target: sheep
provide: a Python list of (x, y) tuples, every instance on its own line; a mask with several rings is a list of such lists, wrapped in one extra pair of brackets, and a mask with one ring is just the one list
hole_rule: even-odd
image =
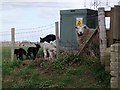
[[(78, 37), (77, 36), (78, 41), (80, 44), (79, 43), (80, 47), (84, 44), (85, 44), (85, 43), (88, 38), (88, 36), (89, 38), (91, 34), (92, 36), (92, 34), (95, 30), (96, 29), (91, 29), (85, 25), (83, 24), (74, 28), (76, 28), (77, 35)], [(88, 49), (88, 54), (90, 54), (94, 56), (99, 56), (99, 33), (98, 33), (94, 36), (95, 37), (91, 39), (93, 40), (89, 43), (88, 47), (89, 51)]]
[[(55, 42), (49, 43), (45, 41), (46, 42), (40, 43), (40, 44), (43, 49), (44, 55), (44, 59), (47, 59), (47, 56), (50, 56), (48, 57), (49, 61), (51, 59), (53, 59), (53, 54), (57, 55), (56, 54), (56, 43)], [(50, 55), (47, 55), (48, 54)]]
[(27, 50), (27, 58), (32, 58), (32, 54), (33, 55), (33, 59), (35, 59), (37, 54), (39, 50), (39, 48), (40, 48), (42, 47), (38, 44), (33, 43), (37, 46), (35, 47), (29, 47)]
[(46, 41), (46, 42), (50, 43), (50, 41), (52, 41), (56, 40), (56, 36), (52, 34), (50, 34), (48, 35), (43, 38), (40, 37), (40, 43), (42, 43)]
[(19, 49), (14, 49), (14, 53), (16, 56), (18, 61), (19, 58), (19, 60), (23, 60), (23, 56), (24, 54), (27, 58), (26, 51), (22, 48), (17, 48)]
[(14, 49), (14, 55), (16, 55), (18, 61), (19, 57), (19, 49)]

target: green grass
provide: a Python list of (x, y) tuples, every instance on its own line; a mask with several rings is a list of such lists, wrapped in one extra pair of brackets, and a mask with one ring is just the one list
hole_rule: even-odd
[(7, 62), (5, 61), (10, 61), (11, 55), (11, 51), (10, 47), (2, 47), (2, 61), (5, 62), (3, 61)]
[[(110, 87), (110, 75), (104, 71), (104, 69), (100, 64), (99, 60), (94, 58), (89, 57), (84, 57), (77, 55), (73, 54), (67, 54), (62, 57), (59, 58), (54, 60), (54, 62), (44, 61), (43, 59), (42, 63), (36, 63), (32, 60), (26, 62), (30, 62), (24, 65), (25, 61), (17, 61), (11, 62), (10, 57), (10, 48), (6, 48), (5, 46), (2, 51), (3, 60), (2, 64), (3, 64), (2, 68), (3, 80), (2, 79), (3, 84), (3, 88), (44, 88), (52, 88), (55, 90), (57, 89), (55, 88), (106, 88)], [(43, 54), (41, 50), (40, 49), (39, 53)], [(42, 57), (40, 56), (39, 56), (37, 57)], [(72, 62), (73, 64), (71, 64)], [(74, 63), (73, 62), (74, 60)]]

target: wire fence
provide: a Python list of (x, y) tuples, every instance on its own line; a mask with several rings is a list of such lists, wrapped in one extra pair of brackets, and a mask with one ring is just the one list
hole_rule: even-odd
[[(49, 34), (55, 34), (55, 23), (52, 23), (48, 25), (41, 26), (30, 28), (15, 28), (15, 41), (28, 41), (26, 40), (31, 41), (35, 41), (33, 40), (38, 41), (39, 41), (40, 37), (43, 37)], [(9, 31), (2, 31), (4, 32), (0, 32), (0, 35), (4, 38), (9, 38), (10, 40), (11, 35), (11, 31), (7, 32)], [(70, 47), (74, 47), (74, 44), (78, 44), (76, 42), (75, 43), (73, 39), (72, 41), (60, 42), (62, 45), (62, 43), (68, 45), (68, 43)], [(84, 19), (85, 18), (90, 19), (93, 18), (91, 19), (95, 18), (98, 18), (98, 14), (96, 13), (94, 14), (81, 17)], [(71, 38), (73, 38), (72, 35)]]
[[(30, 28), (15, 28), (15, 40), (17, 41), (21, 40), (19, 41), (24, 40), (29, 40), (31, 39), (34, 40), (32, 39), (37, 40), (41, 37), (44, 37), (45, 35), (53, 33), (51, 34), (55, 34), (55, 26), (53, 23), (48, 25), (38, 27)], [(10, 38), (11, 36), (11, 29), (10, 31), (6, 31), (0, 32), (0, 36), (4, 39), (5, 38)]]

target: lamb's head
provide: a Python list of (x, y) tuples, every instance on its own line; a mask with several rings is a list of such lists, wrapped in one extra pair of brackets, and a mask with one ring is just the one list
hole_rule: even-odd
[(77, 31), (78, 36), (82, 36), (84, 32), (84, 30), (88, 28), (86, 25), (83, 24), (75, 27), (76, 29), (76, 33)]
[(44, 41), (44, 39), (40, 37), (40, 43), (43, 43)]
[(41, 48), (41, 47), (38, 43), (36, 44), (35, 42), (35, 44), (37, 48)]

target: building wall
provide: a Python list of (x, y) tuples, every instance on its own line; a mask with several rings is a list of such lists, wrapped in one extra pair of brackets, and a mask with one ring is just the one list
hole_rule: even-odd
[(83, 18), (83, 24), (85, 24), (89, 27), (92, 28), (96, 28), (97, 24), (98, 26), (97, 11), (92, 10), (88, 9), (77, 9), (75, 10), (61, 10), (60, 13), (60, 44), (62, 47), (73, 48), (78, 48), (79, 45), (77, 39), (76, 28), (75, 30), (76, 24), (76, 18)]
[(120, 5), (120, 1), (119, 0), (118, 5)]

